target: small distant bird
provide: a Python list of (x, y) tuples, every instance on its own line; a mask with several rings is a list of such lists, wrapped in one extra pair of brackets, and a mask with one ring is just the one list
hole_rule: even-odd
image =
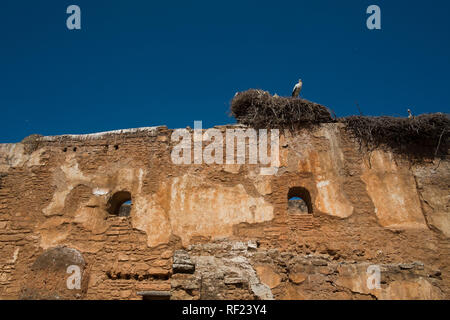
[(279, 96), (276, 92), (273, 97), (278, 98)]
[(410, 119), (414, 118), (414, 117), (410, 109), (407, 109), (408, 114), (408, 118)]
[(303, 84), (301, 79), (300, 78), (298, 82), (294, 87), (292, 93), (292, 97), (296, 98), (299, 97), (300, 91), (301, 93), (302, 86)]

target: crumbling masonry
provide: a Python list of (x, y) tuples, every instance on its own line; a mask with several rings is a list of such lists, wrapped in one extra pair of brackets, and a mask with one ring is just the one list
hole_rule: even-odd
[[(379, 150), (365, 154), (339, 123), (330, 123), (294, 132), (280, 132), (280, 168), (274, 176), (259, 175), (259, 165), (198, 165), (174, 165), (171, 160), (171, 131), (164, 126), (78, 136), (35, 137), (19, 144), (0, 144), (0, 299), (450, 299), (450, 216), (449, 209), (450, 161), (443, 159), (414, 162), (396, 154)], [(367, 287), (367, 270), (369, 265), (379, 265), (381, 272), (381, 289)], [(69, 265), (80, 266), (81, 287), (70, 290), (67, 286)], [(290, 197), (301, 198), (303, 210), (290, 210)], [(128, 208), (120, 209), (127, 200), (132, 203)]]

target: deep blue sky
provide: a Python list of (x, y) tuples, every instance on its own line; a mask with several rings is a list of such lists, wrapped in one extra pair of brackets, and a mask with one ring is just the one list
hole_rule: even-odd
[[(405, 116), (409, 106), (415, 114), (450, 110), (450, 0), (419, 1), (405, 0), (363, 0), (227, 1), (72, 0), (36, 1), (0, 0), (0, 103), (1, 113), (0, 142), (15, 142), (32, 133), (47, 135), (71, 133), (85, 133), (164, 124), (171, 128), (193, 126), (193, 120), (203, 120), (204, 127), (235, 122), (228, 117), (229, 103), (236, 91), (259, 88), (281, 95), (289, 95), (294, 84), (301, 77), (304, 82), (302, 97), (331, 107), (339, 117), (358, 113), (355, 104), (357, 100), (364, 114)], [(66, 27), (66, 7), (72, 4), (80, 5), (82, 13), (82, 31), (69, 31)], [(380, 5), (382, 12), (382, 31), (371, 31), (366, 28), (366, 8), (371, 4)]]

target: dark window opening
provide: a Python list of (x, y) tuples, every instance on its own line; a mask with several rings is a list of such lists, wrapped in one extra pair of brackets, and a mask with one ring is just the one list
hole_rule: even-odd
[(77, 151), (77, 147), (74, 147), (73, 150), (75, 153)]
[(310, 193), (308, 190), (302, 187), (293, 187), (289, 189), (288, 196), (288, 209), (290, 213), (312, 213), (313, 211)]
[(118, 144), (117, 146), (116, 144), (114, 147), (115, 150), (118, 150), (119, 148)]
[(130, 216), (131, 208), (132, 210), (132, 202), (131, 195), (129, 192), (125, 191), (121, 191), (116, 193), (112, 196), (108, 202), (107, 209), (108, 212), (112, 215), (120, 216), (123, 217)]

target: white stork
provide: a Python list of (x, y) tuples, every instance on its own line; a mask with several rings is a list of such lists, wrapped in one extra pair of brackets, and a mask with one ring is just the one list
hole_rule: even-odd
[(300, 78), (298, 82), (294, 87), (292, 93), (292, 97), (296, 98), (299, 97), (300, 91), (301, 93), (302, 86), (303, 84), (301, 79)]
[(408, 114), (408, 118), (410, 119), (414, 118), (414, 117), (410, 109), (407, 109)]

